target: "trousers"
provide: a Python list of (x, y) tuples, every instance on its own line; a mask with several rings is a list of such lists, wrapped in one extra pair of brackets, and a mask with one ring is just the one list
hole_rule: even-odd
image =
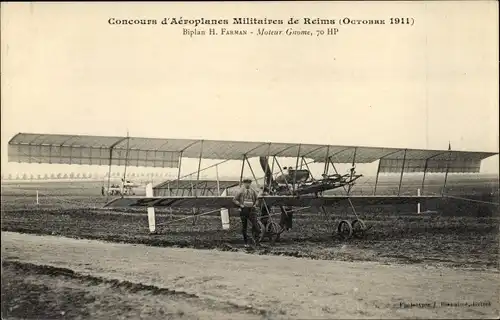
[[(260, 232), (257, 218), (257, 214), (254, 209), (255, 208), (248, 208), (246, 207), (241, 209), (240, 216), (242, 224), (242, 233), (245, 244), (248, 244), (248, 237), (247, 232), (248, 226), (248, 222), (249, 220), (252, 226), (252, 232), (254, 235), (259, 233)], [(257, 243), (258, 239), (253, 238)]]

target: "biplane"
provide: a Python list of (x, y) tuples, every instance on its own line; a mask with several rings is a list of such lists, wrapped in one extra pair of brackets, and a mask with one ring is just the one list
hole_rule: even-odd
[(122, 178), (120, 184), (114, 184), (110, 185), (107, 189), (105, 188), (103, 189), (107, 190), (107, 195), (124, 196), (135, 195), (135, 189), (141, 187), (141, 185), (133, 182), (129, 180)]
[[(498, 152), (487, 152), (419, 149), (287, 143), (176, 139), (98, 136), (19, 133), (9, 141), (9, 161), (17, 162), (92, 165), (125, 165), (141, 167), (173, 168), (178, 170), (177, 179), (171, 183), (180, 186), (182, 162), (185, 158), (197, 159), (198, 167), (195, 180), (200, 181), (203, 160), (240, 161), (240, 183), (244, 176), (245, 169), (249, 171), (254, 181), (260, 181), (249, 159), (258, 158), (265, 179), (258, 186), (270, 190), (261, 200), (270, 208), (280, 208), (286, 211), (295, 208), (317, 208), (321, 211), (338, 204), (351, 206), (356, 216), (354, 221), (340, 220), (335, 230), (347, 238), (366, 229), (365, 223), (358, 218), (352, 202), (366, 204), (417, 204), (424, 200), (441, 198), (446, 195), (408, 195), (400, 193), (404, 173), (423, 173), (422, 192), (427, 173), (444, 173), (444, 191), (448, 175), (455, 173), (479, 173), (482, 160), (498, 154)], [(231, 196), (223, 193), (199, 195), (199, 188), (188, 194), (153, 195), (150, 191), (145, 197), (125, 196), (113, 199), (106, 204), (106, 208), (156, 208), (160, 207), (179, 208), (230, 209), (235, 207)], [(355, 195), (350, 192), (361, 175), (356, 173), (356, 164), (378, 163), (373, 194)], [(395, 195), (379, 195), (376, 191), (380, 173), (399, 174), (399, 187)], [(308, 165), (312, 163), (320, 164), (323, 168), (321, 176), (314, 177)], [(341, 175), (337, 169), (338, 164), (351, 164), (351, 171)], [(283, 168), (279, 159), (294, 158), (295, 166)], [(275, 234), (283, 231), (273, 223), (262, 230), (273, 230)], [(334, 188), (345, 191), (340, 195), (325, 194)], [(150, 230), (155, 231), (154, 219), (149, 218)]]
[(122, 183), (124, 188), (132, 189), (141, 187), (141, 185), (137, 183), (132, 182), (131, 180), (127, 180), (122, 178)]

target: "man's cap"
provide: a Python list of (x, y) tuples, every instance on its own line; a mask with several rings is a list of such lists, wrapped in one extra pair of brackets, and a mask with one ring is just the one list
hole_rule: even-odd
[(252, 179), (248, 178), (246, 178), (241, 181), (244, 183), (251, 183), (252, 181)]

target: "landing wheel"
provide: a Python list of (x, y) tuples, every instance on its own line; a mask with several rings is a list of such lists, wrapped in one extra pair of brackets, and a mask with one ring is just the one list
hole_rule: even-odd
[(360, 219), (357, 219), (352, 222), (353, 235), (356, 237), (360, 237), (364, 236), (366, 230), (366, 226), (364, 222)]
[(343, 239), (347, 239), (351, 237), (353, 233), (353, 229), (351, 224), (347, 220), (343, 220), (339, 222), (339, 224), (337, 230), (338, 235), (340, 235)]
[(282, 232), (281, 228), (278, 223), (274, 222), (275, 221), (271, 221), (267, 224), (266, 229), (266, 233), (270, 240), (272, 244), (274, 244), (280, 235), (281, 231)]
[(268, 223), (266, 227), (266, 232), (269, 234), (279, 234), (281, 230), (281, 227), (276, 222), (272, 221)]

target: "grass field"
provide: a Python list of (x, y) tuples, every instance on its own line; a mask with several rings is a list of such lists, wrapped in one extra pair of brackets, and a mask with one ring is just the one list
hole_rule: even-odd
[[(351, 208), (332, 208), (333, 215), (326, 217), (316, 212), (306, 211), (295, 214), (293, 231), (283, 234), (282, 242), (258, 251), (259, 254), (272, 254), (321, 259), (362, 260), (439, 263), (480, 267), (496, 267), (498, 260), (498, 233), (499, 219), (498, 206), (453, 199), (422, 204), (422, 209), (438, 210), (439, 214), (416, 214), (415, 206), (365, 206), (354, 204), (357, 213), (371, 228), (364, 238), (345, 241), (332, 236), (339, 217), (354, 219)], [(100, 194), (100, 182), (81, 182), (11, 183), (2, 185), (2, 230), (38, 234), (59, 235), (79, 238), (98, 239), (118, 242), (139, 243), (156, 246), (174, 246), (198, 248), (218, 248), (226, 250), (239, 250), (241, 239), (239, 217), (231, 216), (231, 229), (223, 232), (218, 214), (197, 217), (196, 225), (181, 212), (157, 211), (158, 234), (150, 235), (147, 226), (147, 217), (144, 211), (121, 210), (113, 211), (100, 209), (106, 200)], [(450, 178), (448, 188), (457, 195), (482, 200), (497, 201), (498, 181), (491, 177), (481, 179)], [(389, 193), (395, 185), (387, 183), (379, 186), (378, 193)], [(36, 206), (36, 193), (38, 189), (40, 206)], [(434, 184), (431, 177), (427, 188), (431, 189)]]

